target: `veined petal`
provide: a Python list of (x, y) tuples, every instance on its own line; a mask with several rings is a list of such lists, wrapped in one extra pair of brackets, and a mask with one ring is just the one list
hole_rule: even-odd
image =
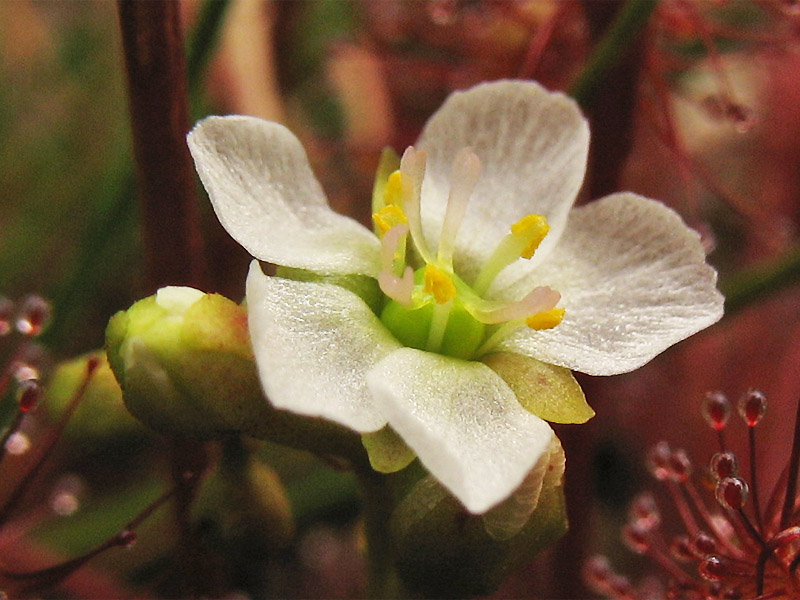
[(367, 384), (373, 395), (377, 407), (434, 476), (460, 500), (469, 511), (479, 515), (506, 498), (516, 489), (549, 446), (553, 433), (545, 422), (523, 409), (506, 383), (486, 365), (403, 347), (386, 357), (367, 373)]
[(371, 232), (353, 220), (332, 211), (328, 205), (323, 190), (312, 172), (305, 152), (297, 138), (282, 125), (251, 117), (230, 116), (226, 117), (210, 117), (198, 123), (187, 138), (199, 175), (208, 193), (218, 218), (229, 234), (258, 259), (276, 264), (330, 273), (355, 273), (376, 277), (380, 271), (379, 242)]
[[(524, 216), (532, 213), (545, 216), (552, 229), (531, 261), (541, 262), (558, 240), (584, 176), (589, 142), (588, 126), (575, 102), (562, 94), (549, 92), (535, 82), (502, 81), (479, 85), (467, 91), (452, 94), (428, 122), (419, 140), (419, 148), (428, 151), (428, 166), (422, 192), (423, 223), (426, 236), (433, 246), (440, 233), (451, 184), (450, 180), (452, 160), (462, 148), (470, 146), (480, 160), (483, 169), (471, 197), (456, 240), (455, 269), (468, 282), (477, 275), (478, 268), (508, 232), (508, 227)], [(514, 272), (518, 265), (513, 265), (506, 270)]]
[(716, 322), (722, 317), (724, 297), (716, 290), (716, 271), (707, 264), (698, 234), (686, 226), (675, 212), (659, 203), (632, 193), (619, 193), (574, 210), (561, 241), (544, 264), (496, 295), (505, 299), (517, 298), (534, 285), (548, 284), (561, 292), (565, 318), (557, 327), (546, 331), (518, 330), (496, 348), (525, 354), (546, 362), (594, 375), (611, 375), (636, 369), (670, 346)]
[(250, 334), (262, 384), (267, 396), (274, 406), (308, 416), (321, 416), (363, 433), (380, 429), (387, 422), (374, 407), (364, 376), (377, 362), (400, 346), (363, 301), (356, 295), (336, 285), (312, 282), (303, 282), (265, 276), (257, 262), (252, 261), (247, 281), (247, 300)]

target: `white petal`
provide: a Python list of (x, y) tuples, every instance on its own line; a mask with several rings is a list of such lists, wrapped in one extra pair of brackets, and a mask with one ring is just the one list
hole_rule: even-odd
[(535, 285), (549, 285), (563, 294), (560, 306), (567, 310), (562, 323), (549, 331), (520, 330), (497, 348), (530, 355), (540, 360), (593, 375), (611, 375), (636, 369), (670, 346), (716, 322), (722, 317), (724, 299), (716, 288), (716, 271), (706, 263), (698, 234), (686, 226), (676, 213), (662, 204), (631, 193), (619, 193), (573, 211), (561, 241), (545, 262), (525, 278), (499, 293), (499, 297), (516, 298)]
[(365, 382), (365, 373), (381, 359), (400, 346), (360, 298), (343, 288), (331, 284), (293, 281), (264, 275), (257, 262), (253, 260), (247, 280), (247, 301), (250, 334), (262, 384), (267, 396), (274, 406), (309, 416), (321, 416), (361, 432), (376, 431), (387, 422), (375, 408)]
[(221, 223), (230, 234), (256, 258), (276, 264), (330, 273), (356, 273), (375, 276), (380, 272), (379, 242), (371, 232), (353, 220), (332, 211), (328, 205), (323, 190), (311, 171), (306, 154), (297, 138), (282, 125), (251, 117), (232, 116), (228, 117), (210, 117), (198, 123), (187, 138), (199, 174)]
[(565, 224), (568, 212), (582, 183), (585, 171), (589, 140), (588, 126), (575, 102), (562, 94), (549, 92), (534, 82), (502, 81), (479, 85), (467, 91), (452, 94), (428, 122), (420, 138), (419, 147), (428, 151), (428, 166), (423, 188), (422, 205), (426, 236), (432, 243), (439, 236), (450, 186), (449, 179), (454, 158), (463, 147), (470, 145), (482, 164), (481, 175), (474, 190), (457, 238), (455, 269), (468, 281), (477, 274), (478, 262), (484, 261), (513, 224), (526, 214), (537, 213), (547, 217), (552, 229), (532, 260), (543, 258), (556, 242)]
[(506, 498), (516, 489), (549, 446), (553, 433), (547, 424), (521, 407), (507, 384), (489, 368), (481, 363), (464, 361), (409, 348), (402, 348), (383, 359), (367, 375), (367, 383), (378, 407), (392, 426), (416, 453), (427, 469), (473, 513), (482, 513)]

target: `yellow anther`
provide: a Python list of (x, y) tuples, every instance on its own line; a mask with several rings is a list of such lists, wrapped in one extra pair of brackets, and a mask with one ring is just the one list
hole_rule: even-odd
[(562, 322), (566, 310), (562, 308), (552, 308), (552, 309), (531, 315), (526, 319), (526, 323), (531, 329), (538, 330), (545, 330), (554, 328)]
[(401, 207), (397, 205), (388, 205), (372, 215), (373, 220), (381, 235), (383, 235), (396, 225), (407, 224), (407, 218)]
[(432, 264), (428, 264), (425, 269), (424, 274), (424, 292), (433, 295), (437, 304), (444, 304), (453, 299), (457, 294), (455, 286), (450, 276), (445, 272)]
[(384, 191), (384, 206), (402, 206), (402, 176), (400, 171), (397, 170), (389, 175)]
[(510, 227), (513, 235), (527, 240), (527, 244), (520, 254), (521, 258), (530, 259), (548, 233), (550, 228), (544, 216), (535, 214), (531, 214), (524, 217)]

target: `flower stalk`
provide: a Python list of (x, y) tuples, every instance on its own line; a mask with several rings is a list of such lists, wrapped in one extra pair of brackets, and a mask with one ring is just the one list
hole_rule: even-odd
[(118, 8), (127, 76), (133, 141), (143, 229), (143, 247), (147, 249), (146, 266), (148, 286), (154, 289), (165, 283), (199, 285), (202, 278), (202, 245), (199, 228), (192, 164), (184, 139), (189, 123), (186, 66), (178, 3), (173, 1), (157, 2), (138, 2), (134, 0), (119, 0)]

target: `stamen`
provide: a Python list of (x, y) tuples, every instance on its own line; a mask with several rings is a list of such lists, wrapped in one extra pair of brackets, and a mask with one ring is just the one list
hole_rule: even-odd
[(414, 279), (413, 270), (407, 266), (402, 276), (398, 277), (387, 271), (383, 271), (379, 274), (378, 281), (380, 288), (386, 296), (407, 307), (411, 307), (412, 303), (412, 295), (414, 287)]
[(425, 269), (424, 274), (424, 286), (423, 290), (427, 293), (433, 295), (437, 304), (441, 305), (451, 301), (456, 297), (457, 291), (452, 279), (446, 272), (432, 264), (428, 264)]
[(511, 232), (504, 237), (490, 257), (484, 264), (473, 286), (477, 294), (483, 294), (502, 270), (520, 258), (530, 259), (546, 236), (550, 229), (544, 216), (535, 214), (531, 214), (524, 217), (510, 227)]
[(433, 312), (430, 325), (426, 347), (429, 352), (439, 352), (441, 348), (453, 304), (452, 300), (440, 304), (437, 298), (437, 302), (433, 307)]
[(541, 215), (531, 214), (521, 219), (511, 227), (512, 234), (526, 240), (527, 244), (520, 254), (522, 258), (529, 259), (532, 257), (539, 246), (549, 232), (550, 228), (546, 221), (545, 217)]
[(477, 309), (472, 311), (473, 316), (478, 320), (486, 324), (496, 324), (523, 319), (531, 318), (549, 311), (554, 308), (561, 298), (561, 294), (547, 286), (536, 287), (520, 301), (501, 305), (501, 307), (490, 310)]
[(418, 252), (426, 264), (434, 262), (433, 257), (428, 247), (423, 234), (421, 219), (421, 190), (426, 164), (426, 154), (424, 150), (417, 151), (412, 147), (408, 147), (401, 158), (401, 177), (403, 205), (405, 209), (411, 235)]
[(469, 199), (477, 183), (480, 174), (481, 166), (480, 160), (469, 146), (459, 151), (453, 163), (450, 181), (451, 185), (439, 242), (438, 261), (444, 266), (452, 268), (452, 260), (458, 230), (465, 214)]
[(531, 315), (526, 318), (521, 318), (509, 321), (500, 326), (481, 346), (475, 353), (476, 358), (489, 352), (499, 343), (510, 335), (515, 330), (526, 325), (535, 330), (543, 330), (552, 328), (558, 325), (563, 319), (565, 312), (564, 308), (551, 308), (551, 309)]
[(396, 170), (390, 174), (387, 180), (386, 186), (384, 190), (384, 206), (395, 206), (402, 207), (402, 202), (403, 191), (402, 184), (402, 176), (400, 171)]
[(413, 270), (405, 264), (405, 243), (408, 232), (408, 225), (400, 224), (391, 228), (386, 232), (381, 241), (381, 249), (382, 269), (378, 278), (379, 287), (385, 295), (406, 306), (410, 306), (414, 284)]
[(554, 308), (531, 316), (526, 319), (526, 323), (531, 329), (538, 330), (543, 330), (552, 329), (562, 322), (565, 314), (565, 309), (561, 308)]
[(373, 221), (381, 235), (385, 235), (389, 230), (398, 225), (405, 225), (408, 221), (406, 216), (401, 207), (395, 205), (388, 205), (372, 215)]

